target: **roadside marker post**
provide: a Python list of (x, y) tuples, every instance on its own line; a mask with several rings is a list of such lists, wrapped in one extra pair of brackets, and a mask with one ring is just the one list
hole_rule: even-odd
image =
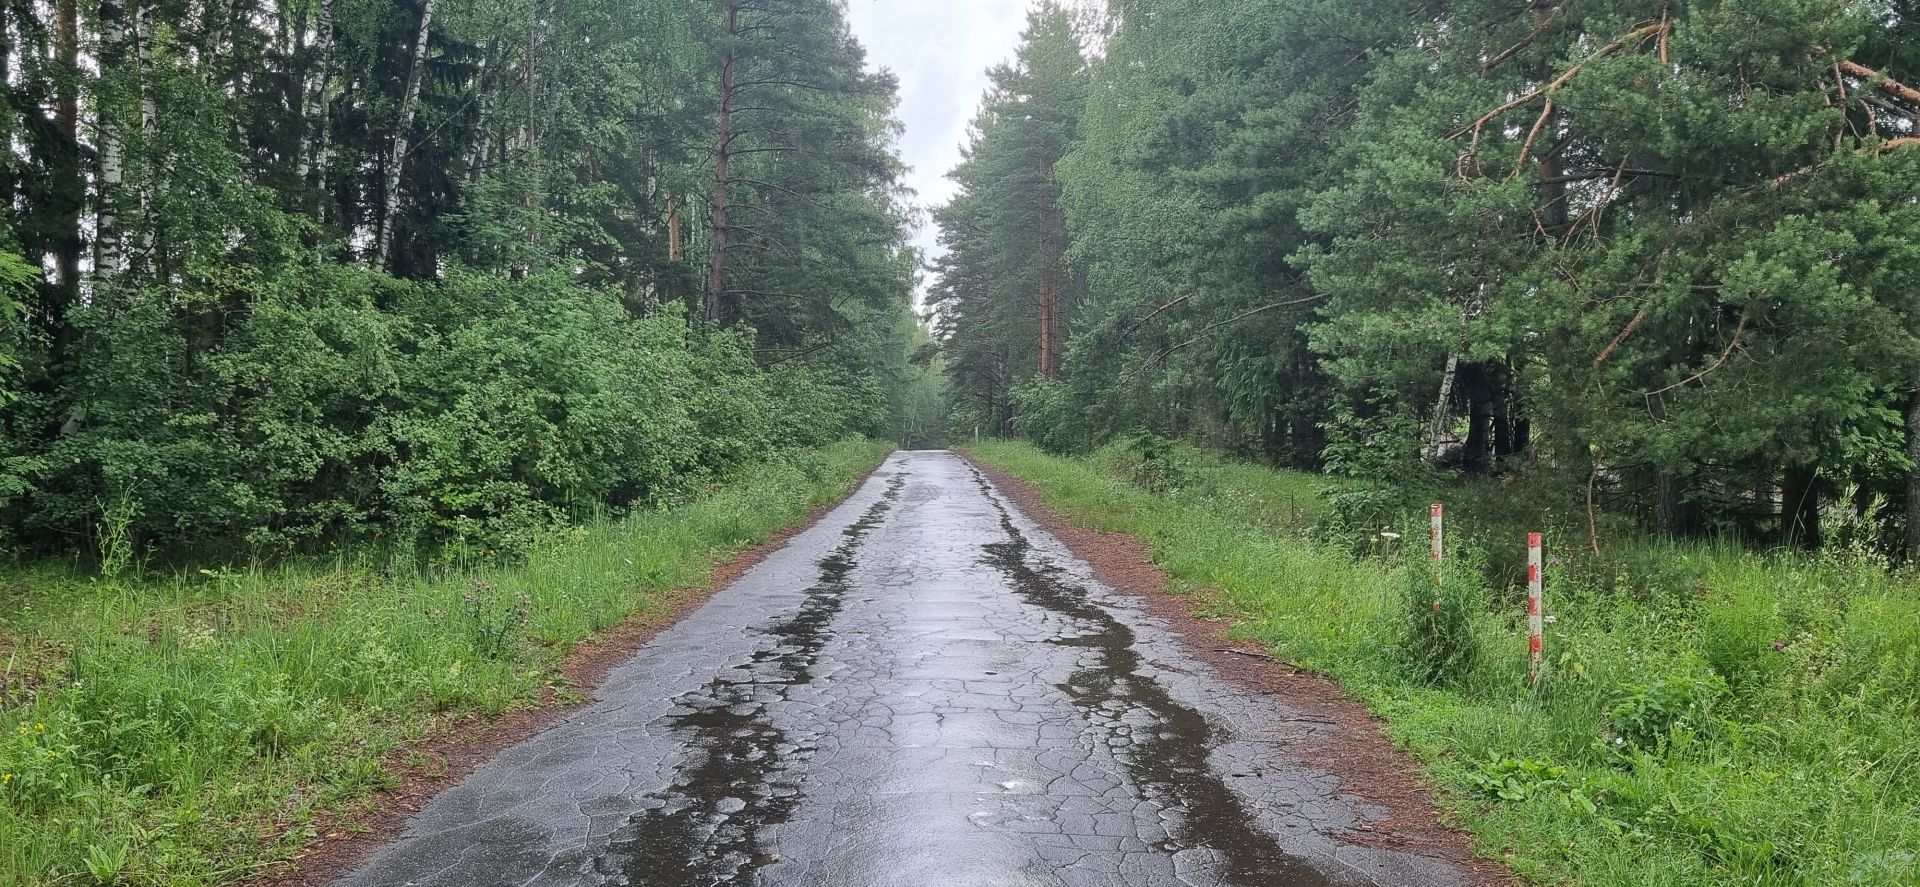
[(1530, 533), (1527, 538), (1528, 550), (1529, 685), (1537, 687), (1541, 672), (1543, 653), (1543, 620), (1542, 599), (1543, 582), (1542, 533)]
[(1436, 503), (1430, 506), (1430, 540), (1431, 544), (1430, 559), (1434, 562), (1436, 577), (1439, 572), (1439, 565), (1443, 559), (1443, 504)]

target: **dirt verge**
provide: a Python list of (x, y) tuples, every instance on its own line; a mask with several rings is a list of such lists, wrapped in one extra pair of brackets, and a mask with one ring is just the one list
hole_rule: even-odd
[(1257, 645), (1227, 637), (1233, 620), (1198, 616), (1196, 610), (1209, 609), (1205, 597), (1168, 594), (1169, 577), (1151, 561), (1149, 547), (1132, 537), (1083, 527), (1042, 505), (1039, 490), (1021, 478), (969, 458), (1023, 513), (1061, 541), (1076, 556), (1091, 565), (1102, 582), (1118, 591), (1143, 598), (1151, 615), (1168, 623), (1193, 657), (1206, 664), (1222, 678), (1247, 689), (1273, 697), (1305, 715), (1332, 725), (1336, 729), (1284, 742), (1295, 756), (1338, 777), (1342, 791), (1388, 811), (1372, 828), (1342, 836), (1360, 846), (1413, 852), (1453, 861), (1469, 871), (1477, 884), (1504, 887), (1521, 883), (1498, 862), (1475, 856), (1470, 836), (1440, 823), (1442, 814), (1418, 776), (1420, 763), (1385, 737), (1380, 722), (1329, 678), (1295, 669)]
[(610, 673), (647, 643), (808, 528), (860, 489), (879, 465), (862, 475), (841, 499), (811, 510), (804, 521), (714, 567), (705, 587), (671, 590), (648, 608), (582, 642), (570, 654), (560, 670), (573, 693), (563, 698), (552, 689), (544, 690), (536, 707), (499, 716), (473, 715), (442, 721), (424, 739), (402, 745), (387, 756), (382, 765), (399, 783), (312, 823), (320, 835), (286, 862), (272, 866), (243, 883), (244, 887), (322, 887), (350, 872), (375, 851), (401, 836), (409, 818), (440, 792), (454, 786), (506, 749), (556, 724), (588, 702)]

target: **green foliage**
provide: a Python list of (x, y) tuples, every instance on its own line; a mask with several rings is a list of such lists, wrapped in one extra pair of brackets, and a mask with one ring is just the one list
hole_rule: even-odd
[(1607, 712), (1608, 731), (1615, 745), (1634, 751), (1663, 753), (1675, 746), (1689, 744), (1696, 733), (1713, 725), (1713, 708), (1727, 693), (1726, 682), (1719, 677), (1675, 672), (1623, 688), (1619, 700)]
[[(1097, 529), (1129, 533), (1151, 545), (1155, 561), (1177, 581), (1217, 589), (1216, 610), (1290, 664), (1331, 675), (1384, 719), (1388, 733), (1424, 759), (1446, 802), (1489, 854), (1501, 854), (1522, 877), (1541, 882), (1603, 885), (1838, 884), (1905, 885), (1920, 877), (1920, 823), (1909, 814), (1920, 802), (1913, 736), (1920, 735), (1920, 580), (1844, 554), (1756, 556), (1735, 546), (1677, 542), (1619, 531), (1602, 559), (1548, 537), (1546, 671), (1537, 690), (1528, 686), (1522, 578), (1493, 566), (1495, 553), (1521, 546), (1496, 509), (1502, 489), (1449, 488), (1449, 571), (1485, 581), (1462, 583), (1464, 634), (1477, 640), (1479, 663), (1438, 686), (1412, 667), (1405, 623), (1409, 589), (1433, 592), (1423, 537), (1361, 546), (1324, 537), (1329, 505), (1313, 499), (1326, 477), (1237, 466), (1196, 452), (1185, 457), (1189, 482), (1154, 493), (1141, 488), (1109, 452), (1081, 459), (1052, 458), (1027, 445), (988, 443), (969, 452), (1036, 483), (1048, 504)], [(1305, 493), (1304, 514), (1290, 506), (1285, 490)], [(1757, 653), (1749, 642), (1777, 631)], [(1740, 680), (1722, 678), (1716, 658)]]
[(1476, 564), (1457, 554), (1439, 565), (1431, 561), (1431, 554), (1414, 545), (1403, 547), (1400, 598), (1404, 622), (1399, 646), (1416, 678), (1432, 685), (1442, 685), (1463, 679), (1472, 673), (1482, 656), (1474, 625), (1475, 619), (1486, 610), (1487, 598)]
[(1496, 757), (1485, 762), (1466, 774), (1467, 781), (1495, 799), (1510, 802), (1522, 802), (1551, 793), (1566, 791), (1568, 770), (1563, 767), (1553, 766), (1529, 759), (1506, 757)]
[[(1102, 24), (1068, 151), (1053, 166), (1078, 296), (1060, 384), (1015, 400), (1019, 433), (1055, 452), (1087, 452), (1141, 427), (1259, 460), (1378, 481), (1369, 494), (1434, 482), (1434, 475), (1509, 476), (1590, 496), (1596, 530), (1635, 524), (1678, 535), (1818, 545), (1822, 536), (1885, 553), (1901, 546), (1899, 503), (1916, 480), (1904, 418), (1920, 359), (1920, 326), (1905, 284), (1920, 272), (1912, 98), (1915, 12), (1908, 3), (1728, 2), (1420, 3), (1403, 0), (1114, 0)], [(955, 294), (944, 332), (967, 423), (994, 426), (1002, 392), (1026, 377), (1036, 289), (1020, 278), (1038, 229), (999, 222), (1013, 197), (969, 190), (937, 216), (954, 255), (935, 290)], [(961, 177), (1024, 159), (985, 127)], [(1355, 526), (1382, 522), (1395, 505), (1384, 495), (1343, 508)]]
[[(936, 265), (938, 276), (929, 292), (960, 426), (978, 426), (999, 437), (1019, 431), (1047, 435), (1051, 446), (1072, 447), (1078, 442), (1069, 428), (1053, 424), (1073, 409), (1043, 383), (1055, 379), (1072, 309), (1081, 288), (1066, 268), (1067, 234), (1056, 167), (1074, 144), (1088, 85), (1087, 62), (1066, 9), (1049, 0), (1031, 10), (1016, 59), (989, 72), (991, 84), (963, 164), (948, 174), (959, 186), (959, 195), (934, 213), (945, 252)], [(1023, 410), (1039, 411), (1029, 422)]]
[[(68, 64), (46, 8), (22, 11), (12, 70), (30, 102), (0, 108), (7, 149), (0, 185), (13, 206), (0, 245), (0, 534), (46, 556), (85, 551), (115, 575), (138, 563), (321, 552), (334, 545), (391, 544), (399, 558), (523, 550), (548, 527), (582, 515), (661, 507), (780, 450), (891, 430), (917, 328), (910, 304), (915, 269), (890, 146), (895, 83), (868, 72), (839, 5), (825, 0), (776, 0), (752, 54), (753, 112), (731, 195), (744, 215), (728, 286), (756, 296), (733, 327), (706, 322), (707, 298), (694, 287), (716, 238), (700, 236), (714, 175), (711, 133), (718, 111), (713, 33), (725, 10), (658, 0), (584, 0), (552, 14), (521, 0), (299, 0), (235, 19), (220, 2), (126, 0), (80, 18), (88, 65)], [(64, 139), (45, 109), (64, 96), (85, 110), (78, 142)], [(133, 21), (176, 23), (131, 37)]]
[(839, 498), (890, 448), (858, 441), (789, 452), (724, 485), (709, 487), (677, 507), (544, 532), (515, 565), (474, 561), (411, 574), (390, 571), (373, 557), (133, 578), (111, 585), (51, 567), (0, 575), (0, 588), (32, 587), (35, 594), (0, 596), (0, 640), (15, 649), (58, 648), (68, 655), (27, 668), (28, 693), (0, 708), (0, 883), (108, 883), (178, 887), (232, 883), (250, 870), (295, 855), (329, 813), (395, 781), (396, 751), (474, 716), (534, 706), (549, 688), (566, 694), (558, 668), (574, 645), (634, 614), (665, 618), (669, 591), (703, 585), (716, 561), (803, 520), (810, 509)]
[(1784, 653), (1791, 636), (1787, 623), (1774, 609), (1774, 600), (1749, 586), (1735, 591), (1737, 596), (1724, 602), (1714, 602), (1701, 622), (1701, 655), (1717, 676), (1736, 693), (1745, 693), (1772, 684), (1788, 661)]

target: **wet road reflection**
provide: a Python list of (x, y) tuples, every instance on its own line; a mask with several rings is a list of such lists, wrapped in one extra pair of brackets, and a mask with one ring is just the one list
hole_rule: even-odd
[(612, 676), (590, 708), (516, 748), (434, 801), (411, 821), (407, 835), (340, 883), (349, 887), (485, 887), (491, 885), (678, 887), (1025, 887), (1318, 887), (1338, 884), (1465, 885), (1466, 874), (1446, 861), (1357, 846), (1350, 837), (1381, 814), (1286, 752), (1302, 727), (1283, 704), (1219, 682), (1137, 603), (1099, 586), (1085, 566), (1003, 500), (984, 477), (951, 453), (898, 453), (849, 501), (655, 640)]

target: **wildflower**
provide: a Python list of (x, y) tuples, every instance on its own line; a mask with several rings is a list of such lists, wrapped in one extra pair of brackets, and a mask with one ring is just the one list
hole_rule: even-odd
[(10, 773), (0, 774), (0, 785), (10, 784), (14, 777), (14, 774)]
[(1772, 646), (1775, 651), (1784, 651), (1787, 645), (1784, 641), (1775, 641)]
[(43, 723), (34, 723), (34, 730), (37, 732), (44, 732), (46, 729), (46, 725)]
[(1401, 534), (1391, 531), (1383, 530), (1378, 535), (1380, 539), (1391, 541), (1401, 539)]
[(1543, 621), (1547, 624), (1553, 624), (1557, 623), (1557, 615), (1544, 615)]

